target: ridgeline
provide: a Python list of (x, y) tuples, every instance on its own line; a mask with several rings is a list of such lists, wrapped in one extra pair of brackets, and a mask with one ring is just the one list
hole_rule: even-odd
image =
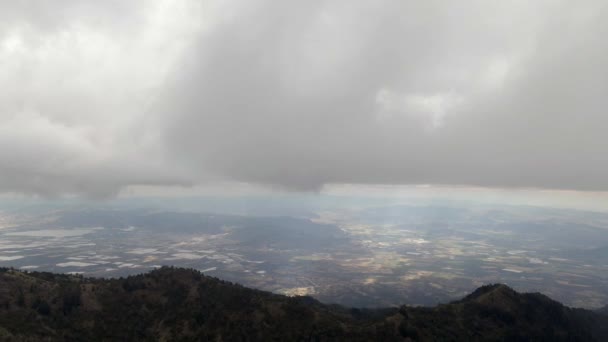
[(99, 279), (42, 272), (24, 272), (11, 269), (0, 269), (0, 341), (371, 341), (529, 341), (608, 341), (608, 315), (603, 312), (569, 308), (539, 293), (520, 294), (504, 285), (483, 286), (461, 300), (432, 307), (408, 307), (380, 309), (353, 309), (323, 304), (309, 297), (289, 297), (252, 289), (204, 275), (195, 270), (169, 267), (164, 267), (145, 274), (116, 279)]

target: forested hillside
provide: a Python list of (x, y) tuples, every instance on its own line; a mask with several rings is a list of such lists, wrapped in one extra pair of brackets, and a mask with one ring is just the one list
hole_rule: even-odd
[(568, 308), (540, 294), (520, 294), (503, 285), (491, 285), (480, 288), (460, 301), (431, 308), (407, 307), (371, 310), (351, 309), (321, 303), (309, 297), (288, 297), (251, 289), (204, 275), (195, 270), (165, 267), (145, 274), (117, 279), (91, 279), (78, 276), (37, 272), (27, 273), (10, 269), (0, 269), (0, 339), (20, 341), (81, 341), (140, 340), (285, 341), (446, 340), (607, 340), (608, 316), (595, 312)]

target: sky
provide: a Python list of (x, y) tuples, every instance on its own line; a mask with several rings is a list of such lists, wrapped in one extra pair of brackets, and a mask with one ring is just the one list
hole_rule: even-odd
[(608, 134), (608, 66), (608, 3), (604, 1), (453, 1), (353, 0), (269, 1), (67, 0), (60, 2), (24, 0), (0, 2), (0, 193), (49, 197), (71, 195), (89, 198), (109, 198), (145, 187), (176, 191), (237, 184), (249, 189), (312, 193), (348, 186), (395, 188), (406, 186), (531, 192), (608, 202)]

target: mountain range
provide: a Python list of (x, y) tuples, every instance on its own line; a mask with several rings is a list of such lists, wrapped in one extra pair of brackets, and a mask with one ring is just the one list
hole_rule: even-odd
[(9, 268), (0, 268), (0, 340), (13, 341), (332, 341), (532, 341), (608, 341), (608, 314), (606, 309), (594, 311), (567, 307), (539, 293), (519, 293), (503, 284), (485, 285), (460, 300), (431, 307), (415, 307), (407, 306), (379, 309), (360, 309), (324, 304), (310, 297), (290, 297), (253, 289), (205, 275), (193, 269), (163, 267), (147, 273), (121, 278), (87, 278), (77, 275), (21, 271)]

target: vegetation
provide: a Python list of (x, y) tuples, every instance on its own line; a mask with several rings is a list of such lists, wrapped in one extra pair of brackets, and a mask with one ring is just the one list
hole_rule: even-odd
[(503, 285), (485, 286), (459, 301), (431, 308), (407, 307), (372, 310), (349, 309), (333, 305), (324, 305), (309, 297), (288, 297), (251, 289), (204, 275), (195, 270), (165, 267), (145, 274), (117, 279), (95, 279), (78, 276), (37, 272), (28, 273), (9, 269), (0, 269), (0, 340), (31, 341), (126, 341), (130, 340), (171, 341), (325, 341), (333, 340), (354, 341), (372, 340), (391, 341), (416, 340), (551, 340), (586, 341), (607, 339), (608, 316), (584, 310), (568, 308), (540, 294), (520, 294)]

